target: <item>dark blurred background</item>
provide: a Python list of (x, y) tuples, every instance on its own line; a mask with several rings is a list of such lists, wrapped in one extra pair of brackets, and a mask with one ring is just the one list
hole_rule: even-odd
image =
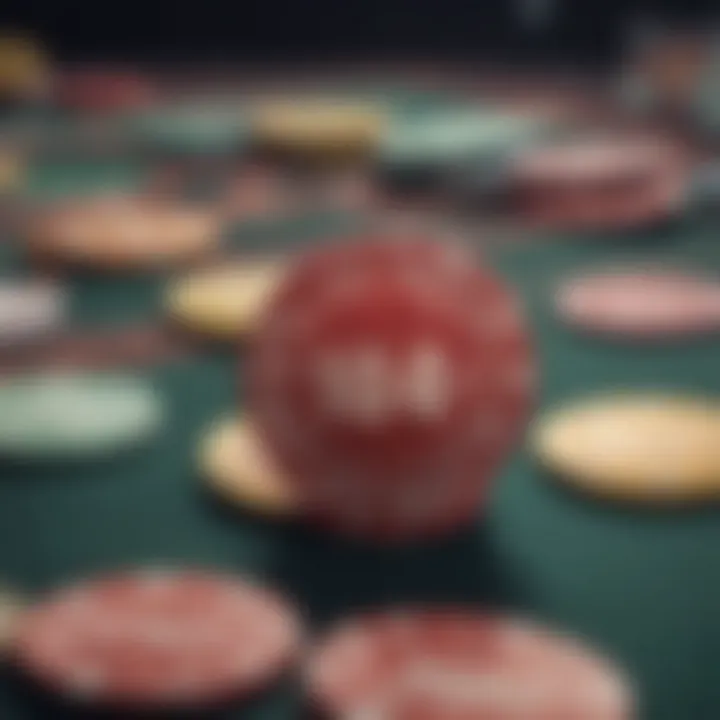
[(180, 60), (207, 61), (325, 60), (338, 57), (369, 58), (411, 58), (484, 59), (601, 64), (615, 57), (631, 24), (641, 15), (690, 24), (712, 23), (713, 4), (720, 14), (720, 2), (650, 0), (178, 0), (174, 4), (161, 0), (93, 0), (0, 0), (0, 22), (34, 32), (48, 43), (63, 60), (115, 60), (130, 59), (165, 62)]

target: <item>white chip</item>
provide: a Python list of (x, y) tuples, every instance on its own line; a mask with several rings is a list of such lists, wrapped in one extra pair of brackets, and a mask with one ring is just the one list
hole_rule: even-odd
[(38, 337), (51, 332), (59, 327), (65, 320), (68, 308), (68, 299), (65, 290), (60, 286), (52, 283), (37, 281), (22, 281), (6, 280), (0, 282), (0, 343), (11, 342)]

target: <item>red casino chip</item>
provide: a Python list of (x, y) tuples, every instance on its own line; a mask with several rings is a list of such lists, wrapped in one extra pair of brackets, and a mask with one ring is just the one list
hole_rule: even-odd
[(299, 623), (290, 607), (272, 593), (232, 578), (192, 571), (174, 572), (147, 571), (117, 575), (74, 587), (29, 611), (18, 629), (15, 652), (19, 666), (46, 688), (81, 704), (143, 709), (187, 708), (244, 698), (263, 689), (280, 675), (297, 653), (300, 639)]
[(687, 187), (686, 163), (683, 154), (672, 144), (654, 139), (604, 138), (600, 139), (577, 139), (558, 145), (529, 151), (520, 158), (514, 170), (514, 184), (520, 211), (530, 220), (546, 226), (575, 229), (600, 229), (629, 228), (650, 224), (675, 215), (682, 209)]
[(720, 328), (720, 284), (715, 280), (680, 270), (635, 268), (623, 270), (609, 270), (574, 279), (561, 286), (556, 295), (556, 305), (559, 315), (570, 324), (589, 331), (639, 339), (667, 338), (713, 332)]
[(356, 238), (309, 253), (291, 270), (278, 291), (256, 340), (250, 368), (250, 401), (258, 427), (306, 501), (306, 516), (342, 533), (372, 541), (404, 541), (448, 531), (472, 518), (491, 480), (524, 427), (533, 391), (534, 362), (521, 311), (512, 293), (490, 269), (477, 265), (471, 255), (453, 241), (393, 235)]
[(376, 718), (391, 720), (627, 720), (633, 717), (633, 697), (623, 676), (610, 664), (571, 639), (518, 620), (446, 610), (370, 615), (345, 623), (322, 642), (311, 659), (308, 675), (310, 696), (321, 713), (329, 717)]
[(57, 103), (63, 107), (81, 112), (104, 113), (130, 111), (147, 105), (153, 100), (154, 94), (151, 84), (144, 77), (128, 72), (93, 70), (71, 72), (60, 79), (57, 89)]

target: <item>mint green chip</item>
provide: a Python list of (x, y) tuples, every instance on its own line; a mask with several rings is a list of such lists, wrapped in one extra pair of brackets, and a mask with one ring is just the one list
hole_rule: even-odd
[(478, 110), (435, 112), (413, 119), (392, 123), (381, 144), (381, 161), (392, 164), (429, 164), (458, 161), (481, 155), (512, 150), (520, 144), (540, 135), (546, 128), (546, 124), (536, 119), (520, 115)]
[(131, 130), (139, 142), (147, 147), (171, 152), (212, 153), (233, 151), (243, 147), (247, 134), (247, 123), (241, 111), (234, 107), (222, 108), (200, 105), (198, 106), (186, 106), (158, 111), (137, 117), (131, 122)]
[(146, 440), (158, 431), (163, 421), (162, 402), (148, 380), (130, 374), (69, 371), (58, 371), (18, 376), (4, 382), (0, 387), (0, 455), (28, 458), (88, 458), (118, 451)]

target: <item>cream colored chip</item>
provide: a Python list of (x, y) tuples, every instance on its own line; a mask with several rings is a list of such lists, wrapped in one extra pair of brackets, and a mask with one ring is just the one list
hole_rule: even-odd
[(261, 144), (288, 151), (310, 151), (325, 152), (370, 149), (377, 145), (386, 122), (384, 115), (379, 109), (369, 105), (319, 100), (269, 102), (257, 108), (252, 123), (255, 138)]
[(196, 271), (172, 283), (167, 292), (167, 308), (171, 316), (189, 328), (215, 337), (233, 339), (249, 335), (255, 331), (266, 307), (283, 276), (285, 264), (273, 258), (235, 263)]
[(50, 79), (51, 70), (49, 59), (43, 48), (29, 36), (3, 33), (0, 37), (0, 94), (14, 98), (32, 97), (46, 89)]
[(720, 403), (700, 398), (646, 394), (601, 397), (554, 413), (537, 423), (533, 439), (536, 453), (544, 464), (574, 485), (602, 495), (617, 496), (640, 501), (679, 501), (720, 494)]
[(158, 204), (139, 199), (106, 197), (86, 201), (43, 213), (31, 220), (28, 229), (28, 241), (37, 254), (49, 256), (62, 260), (98, 266), (119, 267), (144, 267), (166, 262), (189, 260), (213, 249), (219, 241), (220, 220), (214, 211), (171, 204)]
[(223, 497), (246, 509), (270, 516), (291, 516), (297, 512), (297, 500), (291, 488), (285, 481), (282, 474), (264, 448), (251, 423), (247, 419), (234, 417), (218, 422), (209, 432), (200, 445), (199, 461), (201, 472), (211, 487)]

